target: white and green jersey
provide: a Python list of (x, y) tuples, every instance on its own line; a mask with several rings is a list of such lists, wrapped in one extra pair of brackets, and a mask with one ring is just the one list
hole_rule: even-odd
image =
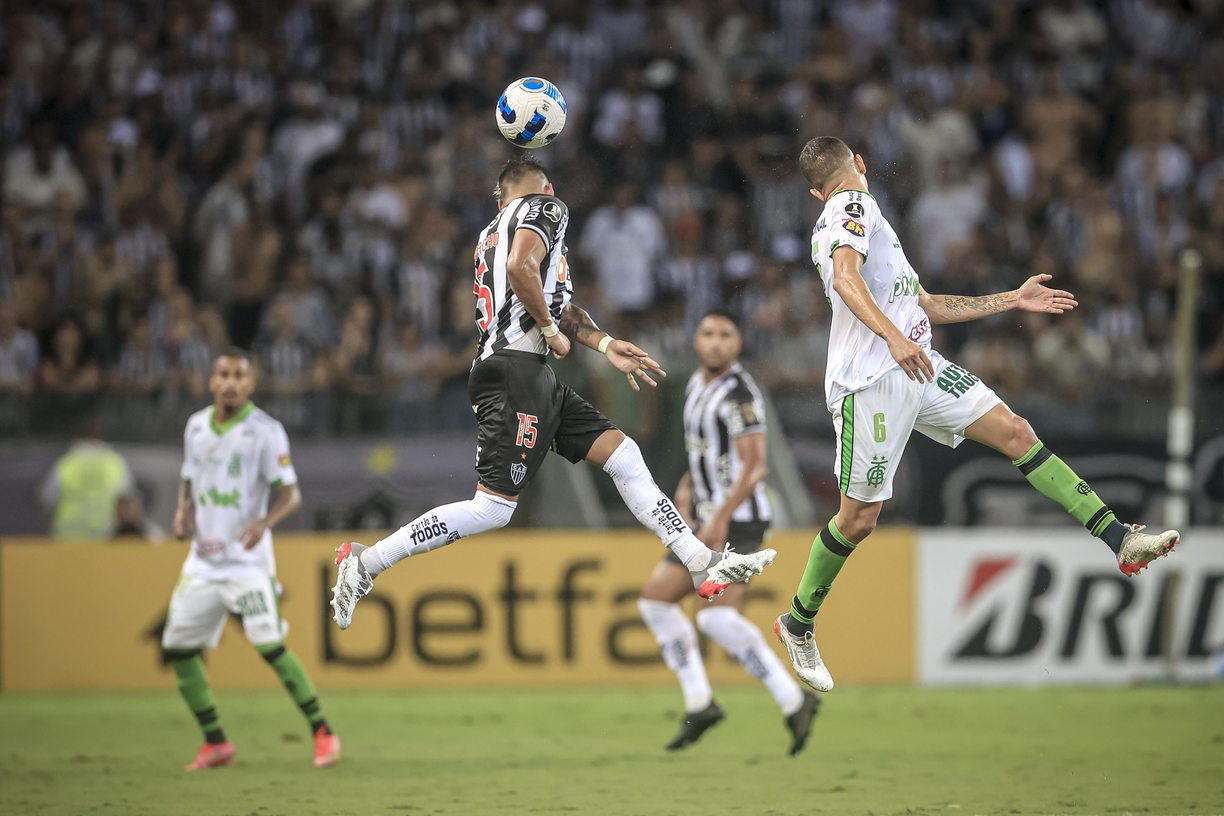
[(897, 365), (890, 354), (886, 343), (855, 316), (833, 289), (833, 253), (838, 247), (849, 246), (865, 258), (861, 271), (869, 290), (882, 312), (907, 337), (929, 350), (931, 345), (931, 328), (929, 318), (919, 304), (920, 286), (917, 274), (908, 261), (895, 231), (881, 213), (875, 199), (866, 191), (843, 189), (829, 198), (813, 231), (812, 257), (832, 308), (832, 320), (825, 383), (827, 405), (833, 406), (844, 396), (870, 386)]
[(247, 526), (265, 515), (273, 488), (298, 483), (291, 459), (288, 438), (282, 424), (250, 402), (229, 421), (219, 425), (214, 419), (212, 406), (197, 412), (188, 419), (184, 435), (184, 458), (180, 478), (191, 483), (195, 506), (195, 535), (190, 553), (183, 567), (184, 574), (215, 580), (227, 580), (254, 573), (274, 577), (275, 571), (271, 532), (267, 530), (258, 544), (250, 550), (244, 549), (237, 539)]

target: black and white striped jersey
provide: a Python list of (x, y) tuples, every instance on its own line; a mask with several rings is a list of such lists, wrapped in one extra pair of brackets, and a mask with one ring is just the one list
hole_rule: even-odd
[(503, 348), (547, 354), (547, 345), (534, 320), (513, 292), (508, 280), (507, 261), (515, 234), (520, 229), (534, 230), (543, 240), (548, 254), (541, 264), (540, 275), (544, 294), (554, 321), (559, 319), (562, 309), (570, 302), (573, 292), (567, 261), (565, 240), (569, 217), (567, 206), (556, 197), (533, 193), (508, 202), (481, 234), (474, 253), (475, 275), (473, 291), (476, 296), (476, 322), (480, 332), (477, 360), (484, 360)]
[[(743, 466), (734, 443), (735, 438), (749, 434), (765, 432), (764, 400), (754, 381), (737, 362), (724, 374), (707, 382), (702, 371), (694, 372), (688, 383), (683, 417), (690, 476), (692, 483), (697, 517), (703, 523), (726, 501), (728, 490), (738, 477)], [(763, 483), (757, 485), (753, 494), (733, 511), (732, 522), (771, 521), (772, 512)]]

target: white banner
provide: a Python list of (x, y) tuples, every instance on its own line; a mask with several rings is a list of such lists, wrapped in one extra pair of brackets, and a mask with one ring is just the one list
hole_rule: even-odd
[[(1080, 530), (1033, 529), (927, 529), (918, 536), (917, 601), (918, 679), (925, 684), (960, 684), (1125, 683), (1165, 677), (1165, 641), (1170, 632), (1176, 677), (1183, 680), (1205, 680), (1217, 675), (1224, 650), (1224, 530), (1200, 530), (1187, 533), (1174, 554), (1158, 561), (1134, 579), (1121, 574), (1109, 549)], [(1165, 607), (1172, 593), (1172, 627), (1166, 623)]]

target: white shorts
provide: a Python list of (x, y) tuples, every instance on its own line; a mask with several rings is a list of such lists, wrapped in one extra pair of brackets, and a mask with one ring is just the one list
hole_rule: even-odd
[(284, 639), (289, 626), (279, 615), (279, 586), (274, 578), (256, 575), (243, 576), (222, 581), (210, 580), (182, 574), (173, 594), (162, 640), (163, 649), (182, 649), (215, 648), (218, 644), (229, 613), (240, 615), (246, 636), (252, 645), (259, 646), (275, 643)]
[(840, 492), (852, 498), (867, 502), (885, 501), (892, 496), (893, 478), (911, 433), (915, 430), (949, 447), (955, 447), (963, 441), (962, 431), (1003, 401), (976, 377), (932, 350), (930, 358), (936, 373), (935, 382), (924, 383), (911, 380), (900, 367), (890, 371), (869, 387), (845, 396), (836, 407), (830, 406), (839, 443), (839, 454), (834, 468)]

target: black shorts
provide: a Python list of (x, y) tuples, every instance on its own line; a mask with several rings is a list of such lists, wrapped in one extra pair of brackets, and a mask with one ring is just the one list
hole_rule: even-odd
[(516, 496), (537, 472), (548, 451), (552, 450), (574, 463), (583, 460), (598, 436), (617, 427), (568, 386), (557, 381), (555, 374), (542, 355), (512, 350), (502, 350), (475, 365), (469, 376), (469, 392), (478, 423), (477, 472), (481, 484), (500, 494)]
[[(767, 521), (759, 521), (743, 522), (731, 521), (728, 528), (728, 542), (733, 550), (740, 553), (750, 553), (755, 552), (761, 548), (771, 523)], [(683, 562), (669, 549), (662, 560), (682, 566)]]

